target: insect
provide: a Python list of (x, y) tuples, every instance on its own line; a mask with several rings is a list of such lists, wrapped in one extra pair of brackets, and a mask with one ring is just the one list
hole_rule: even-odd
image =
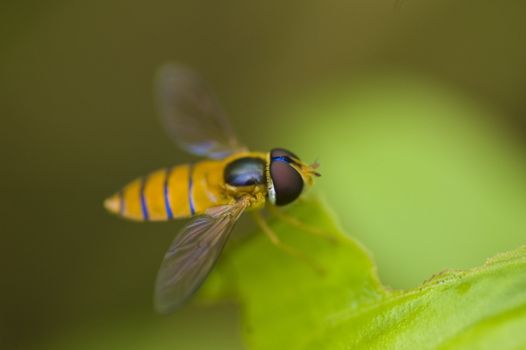
[(164, 313), (173, 311), (183, 304), (202, 284), (218, 258), (236, 222), (244, 211), (253, 210), (257, 222), (261, 224), (272, 242), (291, 252), (291, 248), (283, 244), (265, 223), (259, 211), (267, 202), (272, 206), (283, 206), (295, 201), (305, 189), (313, 183), (313, 177), (318, 176), (316, 163), (311, 165), (302, 162), (296, 154), (282, 148), (275, 148), (268, 152), (250, 152), (238, 142), (223, 112), (206, 83), (191, 70), (174, 64), (168, 64), (161, 67), (156, 78), (156, 96), (162, 122), (165, 128), (179, 146), (190, 153), (209, 158), (194, 163), (174, 166), (155, 171), (130, 183), (117, 193), (105, 200), (104, 205), (111, 212), (128, 219), (139, 221), (166, 221), (174, 219), (193, 218), (175, 238), (165, 255), (157, 277), (155, 289), (155, 306), (158, 311)]

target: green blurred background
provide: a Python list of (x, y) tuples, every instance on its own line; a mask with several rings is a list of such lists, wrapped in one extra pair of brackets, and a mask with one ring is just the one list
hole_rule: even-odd
[(526, 4), (516, 1), (317, 1), (157, 1), (5, 1), (0, 4), (0, 78), (2, 225), (0, 340), (3, 349), (243, 349), (239, 310), (234, 304), (187, 307), (175, 315), (161, 318), (151, 310), (152, 284), (163, 253), (182, 223), (136, 224), (119, 220), (103, 211), (102, 200), (133, 178), (158, 168), (192, 159), (174, 147), (156, 120), (152, 94), (152, 77), (159, 64), (170, 59), (191, 65), (212, 83), (241, 138), (254, 149), (266, 150), (275, 146), (286, 146), (306, 159), (319, 159), (323, 175), (315, 187), (334, 208), (347, 232), (366, 245), (376, 259), (382, 281), (395, 288), (411, 288), (442, 269), (476, 266), (491, 255), (526, 243), (526, 98)]

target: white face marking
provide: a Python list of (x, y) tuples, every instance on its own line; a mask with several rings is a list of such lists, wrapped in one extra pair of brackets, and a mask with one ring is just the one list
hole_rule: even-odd
[(267, 190), (268, 190), (268, 197), (271, 204), (275, 205), (276, 201), (276, 195), (274, 187), (272, 180), (269, 175)]
[(269, 200), (272, 205), (275, 205), (276, 201), (276, 195), (274, 186), (270, 173), (270, 164), (271, 162), (270, 157), (270, 153), (268, 153), (266, 170), (267, 186), (267, 191)]

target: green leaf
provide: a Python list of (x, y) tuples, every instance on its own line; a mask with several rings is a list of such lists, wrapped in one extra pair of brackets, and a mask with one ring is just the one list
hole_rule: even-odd
[(344, 235), (325, 205), (318, 201), (309, 200), (290, 207), (287, 213), (312, 226), (316, 226), (340, 238), (338, 243), (312, 235), (281, 220), (271, 220), (270, 225), (283, 241), (300, 250), (323, 266), (325, 273), (321, 275), (303, 261), (291, 256), (274, 246), (260, 233), (238, 248), (229, 252), (225, 261), (207, 284), (204, 293), (208, 297), (233, 293), (241, 304), (246, 338), (250, 349), (472, 349), (515, 349), (526, 346), (526, 251), (526, 247), (491, 258), (481, 267), (463, 271), (446, 271), (434, 276), (417, 288), (403, 291), (391, 290), (380, 283), (370, 254), (361, 245)]
[(516, 133), (510, 132), (508, 118), (497, 110), (489, 108), (483, 99), (474, 99), (461, 91), (432, 79), (406, 72), (366, 75), (340, 85), (329, 84), (308, 95), (293, 101), (287, 99), (283, 106), (264, 114), (280, 116), (280, 127), (267, 134), (267, 144), (287, 147), (309, 161), (319, 158), (322, 177), (312, 189), (326, 195), (335, 212), (340, 213), (342, 224), (354, 231), (350, 234), (373, 251), (382, 281), (398, 288), (412, 288), (436, 272), (448, 267), (467, 268), (478, 265), (486, 258), (524, 244), (526, 226), (526, 149)]

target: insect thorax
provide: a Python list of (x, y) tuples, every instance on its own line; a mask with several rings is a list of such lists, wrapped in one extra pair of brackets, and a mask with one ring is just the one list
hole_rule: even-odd
[(226, 184), (235, 187), (242, 187), (258, 185), (263, 185), (266, 183), (265, 172), (265, 168), (266, 164), (264, 159), (258, 157), (246, 156), (234, 160), (227, 165), (224, 170), (224, 180)]

